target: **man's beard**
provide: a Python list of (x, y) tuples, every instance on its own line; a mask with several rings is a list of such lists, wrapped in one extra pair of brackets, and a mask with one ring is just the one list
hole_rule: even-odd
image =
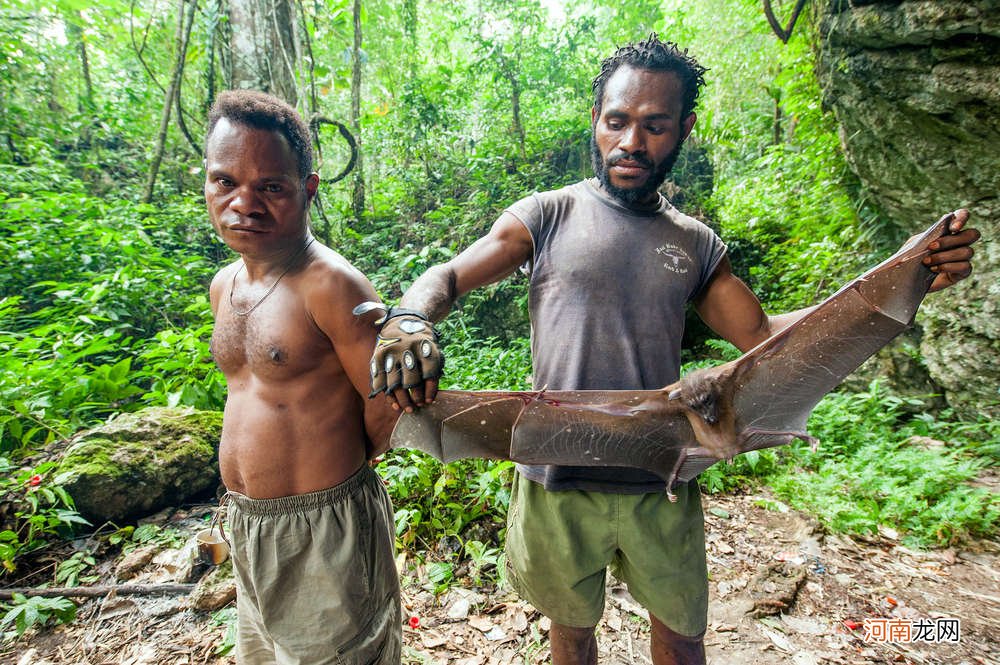
[[(658, 164), (653, 164), (650, 160), (643, 156), (630, 155), (623, 152), (611, 155), (606, 163), (600, 152), (593, 131), (590, 140), (591, 159), (594, 172), (604, 190), (614, 198), (628, 206), (635, 206), (644, 202), (652, 194), (657, 191), (670, 172), (678, 157), (684, 141), (679, 141), (676, 147)], [(649, 175), (643, 184), (634, 188), (621, 188), (612, 184), (608, 172), (609, 168), (617, 161), (626, 158), (633, 160), (650, 169)]]

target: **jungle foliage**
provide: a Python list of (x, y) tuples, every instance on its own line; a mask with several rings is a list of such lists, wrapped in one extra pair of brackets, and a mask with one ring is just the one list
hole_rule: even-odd
[[(346, 181), (324, 183), (314, 221), (317, 233), (365, 272), (385, 299), (394, 300), (426, 268), (453, 256), (485, 231), (505, 206), (532, 191), (554, 188), (589, 175), (590, 81), (614, 46), (657, 32), (688, 47), (710, 70), (695, 131), (667, 188), (678, 207), (715, 225), (728, 245), (735, 266), (772, 312), (814, 303), (899, 243), (868, 203), (841, 155), (835, 120), (821, 105), (814, 64), (814, 17), (804, 14), (787, 45), (774, 38), (756, 0), (722, 2), (481, 0), (465, 3), (376, 0), (363, 3), (359, 134), (364, 166), (364, 209)], [(7, 477), (0, 502), (12, 507), (0, 537), (5, 567), (73, 524), (71, 500), (45, 470), (23, 472), (18, 462), (41, 446), (121, 412), (159, 404), (221, 409), (226, 389), (209, 356), (208, 280), (232, 255), (212, 235), (201, 203), (201, 156), (197, 148), (211, 96), (222, 86), (227, 14), (220, 0), (205, 0), (195, 5), (174, 114), (186, 127), (170, 124), (151, 204), (142, 202), (167, 81), (179, 58), (173, 38), (180, 8), (193, 9), (189, 1), (148, 3), (11, 0), (0, 8), (0, 460)], [(742, 456), (731, 466), (718, 465), (701, 477), (707, 491), (723, 491), (765, 479), (789, 502), (818, 513), (830, 528), (866, 533), (891, 522), (920, 544), (945, 544), (964, 537), (996, 534), (999, 506), (995, 495), (967, 484), (983, 466), (996, 464), (999, 433), (994, 423), (961, 423), (873, 388), (868, 394), (835, 396), (824, 402), (811, 425), (824, 444), (816, 454), (800, 448)], [(457, 561), (478, 575), (497, 572), (512, 465), (470, 461), (443, 467), (414, 452), (392, 451), (379, 467), (394, 497), (399, 544), (432, 558), (445, 585)], [(470, 388), (527, 388), (530, 374), (525, 281), (517, 277), (468, 296), (442, 327), (452, 385)], [(351, 102), (353, 16), (346, 0), (298, 3), (300, 39), (309, 46), (300, 68), (303, 112), (347, 121)], [(348, 158), (346, 143), (326, 127), (321, 133), (321, 175), (331, 182)], [(705, 363), (726, 357), (705, 329), (692, 319), (685, 359)], [(19, 630), (42, 610), (9, 614)], [(944, 446), (914, 447), (914, 435), (946, 442)]]

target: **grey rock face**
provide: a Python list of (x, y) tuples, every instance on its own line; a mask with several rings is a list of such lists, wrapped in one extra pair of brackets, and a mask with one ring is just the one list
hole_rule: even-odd
[(1000, 416), (1000, 232), (1000, 11), (999, 0), (827, 0), (821, 19), (820, 72), (825, 104), (836, 112), (848, 161), (886, 215), (905, 231), (918, 231), (945, 212), (964, 206), (973, 213), (973, 223), (985, 236), (976, 247), (975, 274), (956, 287), (927, 298), (918, 317), (925, 333), (919, 348), (935, 382), (944, 388), (947, 401), (962, 413)]
[(58, 473), (68, 473), (69, 480), (63, 485), (75, 501), (77, 510), (96, 526), (108, 521), (116, 523), (154, 513), (165, 507), (174, 506), (218, 486), (220, 482), (217, 455), (222, 419), (222, 413), (158, 407), (120, 415), (106, 425), (83, 432), (62, 443), (54, 454), (59, 459)]

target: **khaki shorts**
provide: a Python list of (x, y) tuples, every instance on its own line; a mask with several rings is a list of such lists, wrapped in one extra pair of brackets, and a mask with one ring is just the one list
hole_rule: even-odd
[(595, 627), (603, 615), (606, 568), (610, 565), (615, 576), (626, 583), (632, 596), (658, 620), (677, 633), (694, 637), (704, 632), (707, 624), (708, 593), (703, 520), (699, 490), (695, 481), (677, 486), (677, 503), (670, 503), (665, 493), (625, 494), (579, 491), (546, 491), (542, 486), (515, 474), (509, 512), (506, 545), (509, 576), (516, 591), (554, 622), (573, 627)]
[(230, 491), (228, 519), (232, 548), (231, 553), (237, 588), (237, 662), (243, 665), (308, 665), (329, 664), (342, 665), (399, 664), (401, 657), (401, 611), (398, 577), (394, 562), (393, 515), (390, 500), (379, 477), (366, 465), (352, 477), (333, 488), (302, 495), (270, 499), (253, 499)]

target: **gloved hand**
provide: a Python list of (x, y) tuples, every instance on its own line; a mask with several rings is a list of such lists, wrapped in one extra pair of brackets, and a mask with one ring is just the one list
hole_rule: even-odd
[[(444, 357), (438, 346), (436, 333), (432, 325), (420, 311), (399, 308), (388, 308), (387, 313), (374, 323), (380, 328), (370, 366), (371, 382), (371, 398), (382, 392), (391, 393), (399, 388), (407, 390), (421, 386), (424, 382), (441, 376), (444, 364)], [(362, 314), (376, 307), (385, 307), (376, 303), (365, 303), (355, 308), (355, 314)]]

